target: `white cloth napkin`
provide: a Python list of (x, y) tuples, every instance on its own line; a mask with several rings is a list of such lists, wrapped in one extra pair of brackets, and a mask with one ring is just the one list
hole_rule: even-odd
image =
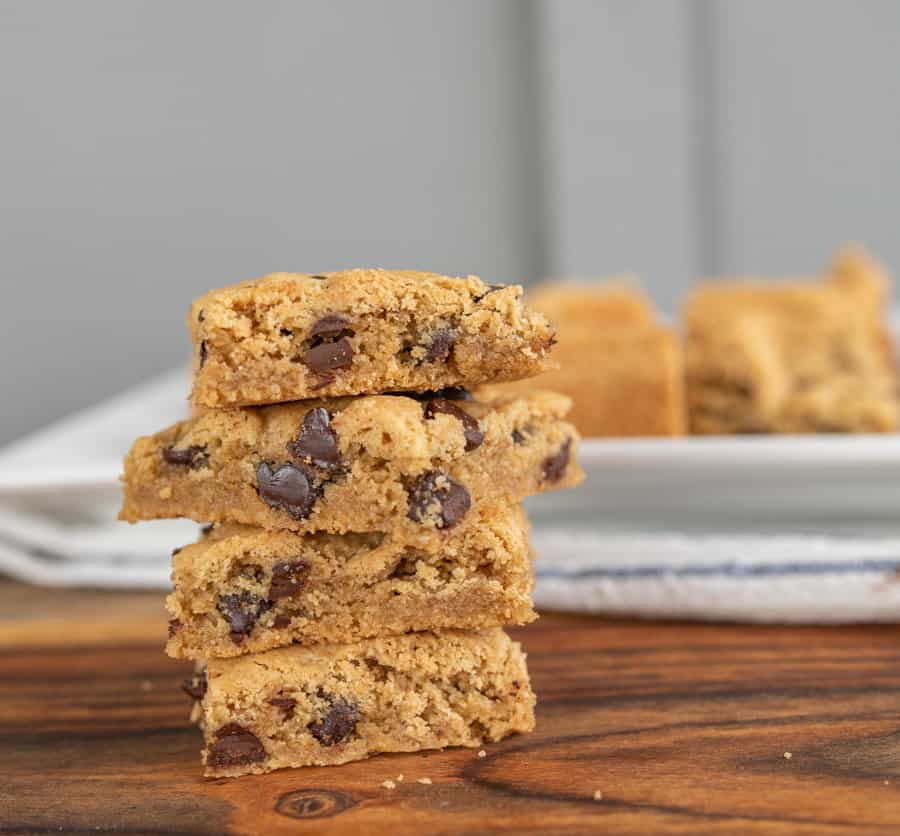
[[(623, 530), (603, 507), (566, 513), (564, 493), (543, 506), (539, 497), (529, 503), (535, 512), (533, 543), (537, 555), (535, 601), (543, 608), (615, 615), (785, 622), (900, 621), (900, 529), (877, 535), (870, 529), (800, 532), (770, 530), (701, 532), (665, 531)], [(181, 368), (59, 422), (0, 451), (0, 572), (35, 583), (54, 585), (164, 588), (168, 586), (171, 549), (196, 539), (197, 524), (183, 520), (163, 521), (130, 526), (115, 519), (120, 499), (119, 476), (122, 458), (136, 436), (157, 430), (186, 415), (187, 374)]]

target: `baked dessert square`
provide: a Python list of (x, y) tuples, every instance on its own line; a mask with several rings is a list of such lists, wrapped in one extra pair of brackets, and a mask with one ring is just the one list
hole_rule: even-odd
[(691, 431), (700, 434), (759, 433), (896, 432), (900, 423), (900, 405), (893, 347), (883, 319), (890, 284), (883, 268), (858, 249), (846, 248), (837, 254), (829, 272), (819, 281), (768, 282), (753, 280), (706, 283), (695, 290), (686, 303), (687, 346), (686, 351), (687, 393)]
[(526, 519), (520, 506), (503, 506), (487, 511), (459, 533), (412, 547), (384, 533), (330, 534), (299, 534), (285, 530), (271, 531), (233, 524), (216, 524), (198, 543), (179, 549), (173, 557), (173, 591), (166, 600), (171, 619), (168, 655), (196, 659), (229, 657), (295, 644), (338, 643), (425, 630), (456, 629), (472, 630), (508, 624), (524, 624), (536, 618), (530, 598), (533, 581)]
[(212, 292), (194, 302), (188, 319), (195, 357), (194, 404), (207, 407), (264, 404), (322, 397), (381, 393), (396, 390), (424, 391), (496, 380), (514, 380), (544, 371), (555, 336), (546, 318), (523, 307), (520, 286), (487, 285), (476, 276), (456, 277), (406, 270), (357, 269), (320, 275), (278, 273)]
[(569, 396), (574, 402), (569, 418), (583, 436), (590, 437), (677, 436), (686, 432), (682, 348), (674, 330), (658, 324), (652, 304), (636, 286), (625, 284), (584, 285), (562, 282), (540, 285), (527, 295), (531, 306), (547, 315), (557, 330), (559, 343), (553, 351), (560, 367), (531, 380), (525, 380), (487, 390), (524, 392), (536, 388), (547, 388)]
[(534, 700), (521, 647), (498, 628), (475, 632), (416, 633), (355, 643), (284, 648), (230, 659), (211, 659), (185, 689), (196, 699), (192, 718), (203, 727), (205, 773), (209, 776), (236, 776), (288, 767), (341, 764), (385, 752), (409, 752), (453, 746), (474, 747), (534, 728)]
[(448, 531), (467, 521), (472, 510), (488, 505), (515, 504), (532, 493), (573, 486), (583, 477), (575, 459), (578, 434), (563, 418), (570, 404), (564, 396), (542, 392), (483, 401), (462, 399), (468, 394), (455, 390), (427, 396), (372, 396), (208, 411), (135, 443), (125, 461), (123, 519), (132, 521), (185, 516), (201, 522), (235, 522), (270, 529), (334, 532), (393, 532), (411, 539)]

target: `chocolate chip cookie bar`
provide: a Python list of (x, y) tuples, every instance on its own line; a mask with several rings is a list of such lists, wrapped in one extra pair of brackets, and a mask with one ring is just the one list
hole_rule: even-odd
[(465, 392), (447, 391), (435, 396), (370, 396), (206, 412), (152, 436), (137, 440), (125, 461), (123, 519), (131, 521), (184, 516), (203, 522), (236, 522), (265, 528), (312, 532), (393, 532), (411, 539), (453, 529), (468, 519), (473, 508), (503, 503), (512, 504), (535, 492), (574, 486), (583, 476), (574, 458), (579, 435), (563, 418), (570, 404), (564, 396), (541, 392), (489, 401), (463, 400)]
[(288, 767), (341, 764), (385, 752), (408, 752), (452, 746), (474, 747), (534, 728), (534, 699), (521, 649), (498, 628), (477, 632), (414, 633), (347, 644), (284, 648), (231, 659), (211, 659), (185, 689), (196, 700), (192, 718), (202, 726), (205, 739), (204, 762), (206, 775), (230, 777)]
[(532, 573), (526, 520), (520, 506), (504, 506), (485, 514), (461, 532), (414, 548), (381, 533), (336, 534), (271, 531), (233, 524), (216, 524), (200, 542), (180, 549), (173, 557), (173, 587), (166, 604), (172, 618), (167, 652), (173, 657), (224, 658), (288, 645), (345, 642), (422, 630), (473, 629), (529, 622), (535, 618), (531, 603)]
[(583, 436), (606, 437), (651, 436), (678, 436), (686, 434), (686, 426), (682, 350), (674, 330), (658, 324), (652, 304), (636, 287), (625, 284), (586, 285), (564, 282), (539, 286), (527, 295), (530, 305), (548, 316), (559, 335), (559, 344), (554, 350), (554, 359), (559, 361), (559, 367), (535, 378), (484, 390), (525, 392), (535, 388), (547, 388), (569, 396), (574, 400), (569, 419)]
[(457, 278), (415, 271), (367, 269), (317, 275), (278, 273), (212, 292), (194, 302), (188, 322), (195, 351), (195, 378), (192, 399), (196, 405), (211, 407), (264, 404), (329, 396), (373, 394), (396, 390), (424, 391), (494, 380), (514, 380), (544, 371), (555, 336), (546, 318), (523, 307), (520, 286), (487, 285), (475, 276)]
[(900, 429), (900, 405), (895, 360), (883, 313), (890, 285), (883, 269), (859, 250), (847, 248), (839, 253), (824, 280), (817, 282), (786, 281), (782, 282), (741, 281), (709, 283), (698, 288), (688, 300), (685, 315), (688, 330), (686, 355), (687, 393), (691, 431), (700, 434), (761, 433), (894, 432)]

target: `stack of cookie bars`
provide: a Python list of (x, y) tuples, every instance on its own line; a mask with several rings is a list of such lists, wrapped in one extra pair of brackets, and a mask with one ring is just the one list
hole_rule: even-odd
[(276, 274), (211, 293), (193, 303), (189, 323), (196, 354), (192, 418), (135, 443), (125, 462), (123, 520), (187, 517), (207, 524), (199, 541), (174, 552), (169, 655), (197, 660), (197, 674), (188, 686), (204, 736), (206, 775), (233, 776), (291, 766), (337, 764), (380, 753), (480, 744), (534, 728), (534, 701), (522, 651), (500, 628), (532, 621), (532, 572), (526, 520), (519, 503), (529, 494), (576, 485), (582, 476), (575, 460), (577, 433), (565, 420), (569, 399), (544, 391), (475, 401), (464, 387), (536, 375), (546, 369), (554, 335), (546, 319), (521, 305), (521, 287), (488, 286), (476, 277), (457, 278), (409, 271), (357, 270), (322, 275)]

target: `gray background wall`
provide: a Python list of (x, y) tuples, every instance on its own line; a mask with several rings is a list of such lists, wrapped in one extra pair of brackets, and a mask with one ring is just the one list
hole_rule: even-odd
[(900, 263), (900, 243), (892, 233), (900, 196), (900, 114), (896, 94), (900, 61), (900, 5), (889, 0), (752, 2), (621, 0), (337, 0), (245, 3), (108, 0), (42, 2), (0, 1), (0, 381), (0, 443), (184, 360), (187, 348), (182, 319), (194, 294), (274, 269), (325, 270), (365, 264), (476, 272), (492, 280), (530, 282), (543, 276), (636, 271), (662, 306), (669, 309), (697, 276), (725, 271), (814, 271), (841, 239), (863, 239), (893, 265)]

